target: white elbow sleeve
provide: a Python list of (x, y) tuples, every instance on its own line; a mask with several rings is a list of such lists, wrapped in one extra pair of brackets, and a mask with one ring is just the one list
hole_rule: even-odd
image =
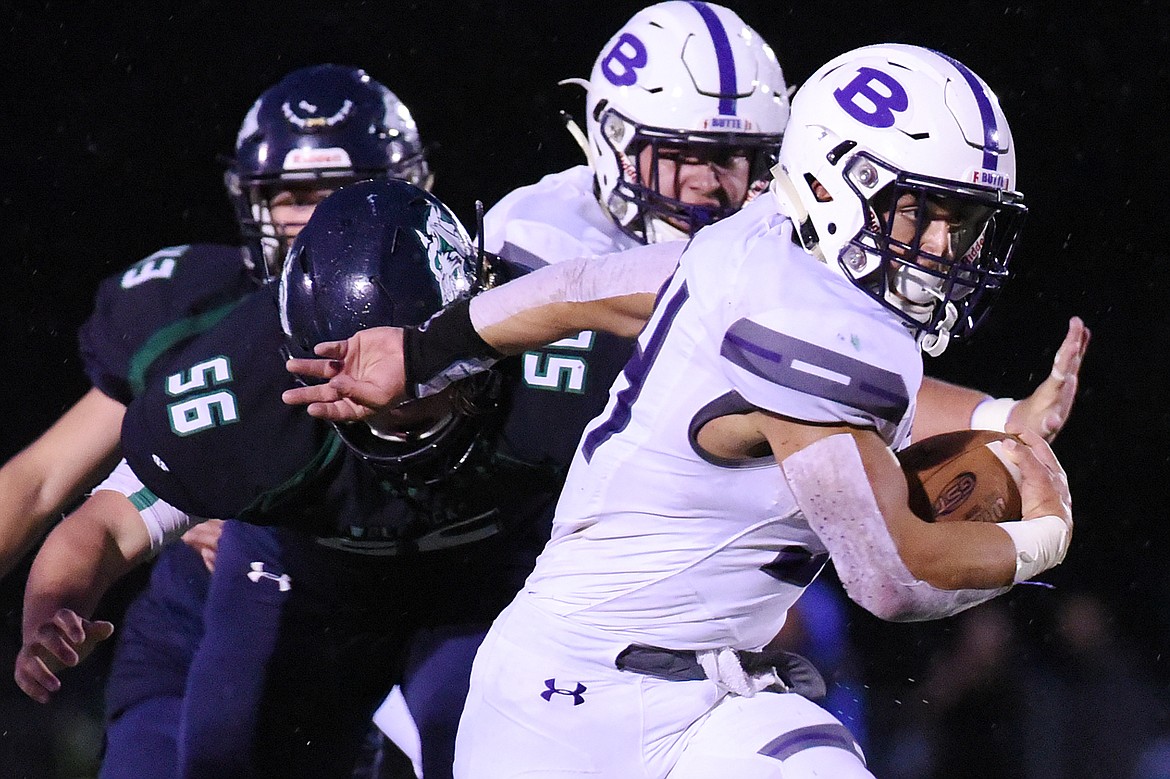
[(483, 292), (472, 299), (470, 307), (471, 324), (479, 332), (514, 315), (549, 304), (590, 302), (633, 294), (656, 293), (673, 272), (686, 245), (683, 240), (637, 247), (613, 254), (569, 260), (542, 267), (505, 285)]
[(152, 553), (156, 552), (166, 544), (182, 535), (188, 528), (205, 520), (185, 513), (157, 497), (141, 482), (125, 460), (122, 460), (104, 481), (95, 487), (93, 491), (111, 490), (126, 496), (138, 511), (149, 533)]
[(850, 598), (880, 618), (895, 621), (917, 621), (949, 616), (995, 597), (1011, 588), (942, 590), (914, 577), (902, 560), (889, 533), (866, 474), (856, 443), (851, 435), (839, 434), (824, 438), (785, 459), (782, 464), (782, 471), (800, 509), (810, 526), (829, 550), (839, 577)]

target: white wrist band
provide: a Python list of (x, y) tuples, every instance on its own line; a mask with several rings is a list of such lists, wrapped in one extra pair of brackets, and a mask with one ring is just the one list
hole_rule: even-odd
[(1012, 398), (990, 398), (979, 403), (972, 412), (970, 423), (971, 429), (982, 430), (990, 430), (1005, 432), (1006, 424), (1012, 410), (1020, 401)]
[(1059, 517), (1051, 515), (1042, 517), (1017, 521), (1002, 522), (997, 525), (1010, 535), (1016, 550), (1016, 572), (1014, 578), (1015, 583), (1025, 581), (1058, 564), (1064, 559), (1069, 545), (1071, 535), (1069, 525)]

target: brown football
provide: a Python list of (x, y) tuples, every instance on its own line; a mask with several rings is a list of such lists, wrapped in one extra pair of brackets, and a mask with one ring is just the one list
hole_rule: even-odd
[(915, 443), (896, 454), (908, 479), (910, 509), (926, 521), (953, 521), (957, 520), (1001, 522), (1021, 519), (1022, 513), (1021, 499), (1016, 481), (1009, 469), (989, 445), (1012, 436), (1000, 432), (981, 430), (964, 430), (932, 436)]

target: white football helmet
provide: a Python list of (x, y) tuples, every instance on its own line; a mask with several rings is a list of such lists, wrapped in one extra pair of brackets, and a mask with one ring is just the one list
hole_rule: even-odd
[[(781, 69), (770, 46), (733, 11), (713, 3), (673, 0), (653, 5), (635, 14), (608, 42), (597, 59), (587, 86), (587, 152), (595, 174), (599, 202), (625, 232), (645, 243), (682, 237), (731, 213), (765, 189), (789, 113), (788, 92)], [(703, 151), (710, 164), (719, 167), (721, 158), (747, 168), (746, 197), (714, 207), (690, 205), (660, 194), (658, 184), (658, 149)], [(648, 170), (641, 170), (639, 152), (651, 148)]]
[[(919, 343), (928, 354), (940, 354), (950, 338), (968, 334), (980, 322), (992, 297), (1008, 277), (1008, 267), (1027, 209), (1017, 191), (1015, 151), (1010, 129), (996, 97), (983, 80), (959, 62), (932, 50), (908, 45), (890, 44), (863, 47), (834, 58), (810, 77), (795, 96), (772, 187), (784, 212), (794, 218), (802, 246), (903, 318), (919, 336)], [(947, 218), (946, 252), (932, 253), (921, 246), (929, 215), (936, 220), (940, 208)], [(896, 212), (903, 219), (915, 219), (912, 238), (899, 240), (892, 234)]]

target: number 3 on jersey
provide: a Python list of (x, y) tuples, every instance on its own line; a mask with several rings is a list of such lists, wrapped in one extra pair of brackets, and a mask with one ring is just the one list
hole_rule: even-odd
[(232, 382), (230, 363), (227, 357), (219, 356), (195, 365), (187, 370), (166, 377), (166, 393), (172, 397), (186, 396), (166, 406), (171, 428), (178, 436), (185, 436), (222, 425), (239, 421), (236, 396), (227, 388), (211, 389)]

